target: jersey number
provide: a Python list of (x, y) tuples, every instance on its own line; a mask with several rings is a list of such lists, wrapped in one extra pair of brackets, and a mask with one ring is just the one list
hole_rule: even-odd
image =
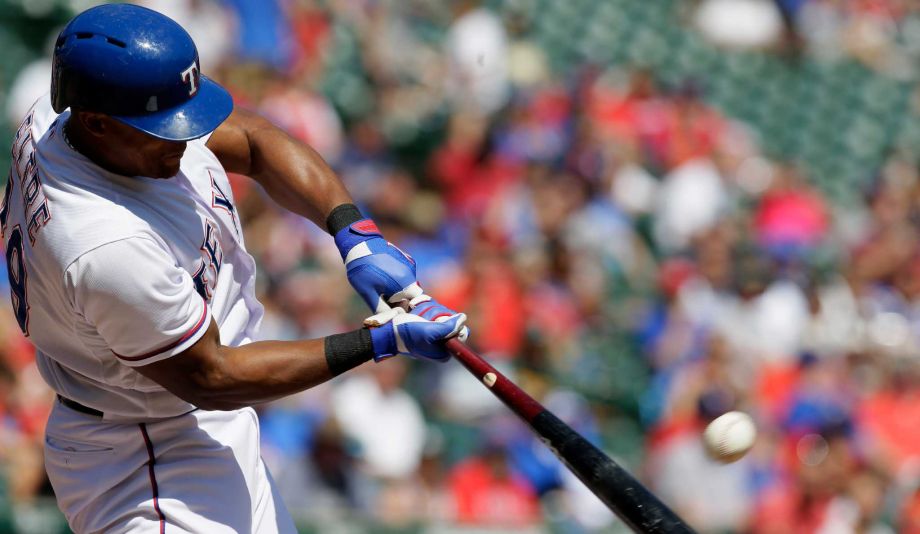
[(23, 254), (23, 236), (20, 228), (17, 224), (11, 231), (7, 242), (6, 253), (7, 268), (11, 295), (11, 301), (17, 321), (24, 335), (28, 336), (28, 315), (29, 309), (26, 288), (27, 275), (25, 269)]

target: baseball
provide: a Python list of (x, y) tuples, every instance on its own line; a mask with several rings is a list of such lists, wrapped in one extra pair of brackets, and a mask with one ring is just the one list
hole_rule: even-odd
[(732, 463), (743, 457), (753, 446), (756, 436), (756, 428), (751, 417), (743, 412), (731, 411), (720, 416), (711, 422), (703, 432), (703, 441), (708, 454), (715, 460), (721, 463)]

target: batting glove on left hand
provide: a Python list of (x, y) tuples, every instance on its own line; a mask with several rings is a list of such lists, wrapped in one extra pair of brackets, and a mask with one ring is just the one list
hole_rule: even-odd
[(445, 340), (461, 335), (465, 328), (466, 315), (461, 312), (437, 321), (430, 321), (413, 312), (407, 312), (401, 308), (393, 308), (370, 317), (364, 321), (365, 326), (369, 326), (375, 355), (374, 359), (378, 362), (398, 354), (421, 357), (437, 361), (446, 361), (451, 357), (444, 345)]
[(336, 233), (334, 237), (336, 245), (345, 263), (347, 277), (350, 283), (371, 309), (377, 313), (383, 313), (390, 309), (391, 305), (410, 300), (424, 294), (417, 282), (415, 261), (407, 254), (383, 238), (375, 223), (370, 219), (364, 219), (353, 223)]

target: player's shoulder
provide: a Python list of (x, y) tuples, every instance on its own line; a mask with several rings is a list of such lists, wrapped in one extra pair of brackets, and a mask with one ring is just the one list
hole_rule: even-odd
[(80, 257), (94, 250), (109, 244), (126, 240), (142, 239), (155, 242), (158, 238), (148, 225), (127, 210), (113, 209), (106, 203), (94, 201), (93, 197), (81, 197), (74, 201), (53, 203), (51, 207), (52, 220), (41, 229), (41, 237), (35, 240), (34, 248), (37, 257), (41, 257), (43, 261), (56, 265), (56, 269), (63, 270)]
[(9, 188), (20, 192), (15, 198), (22, 197), (22, 202), (14, 202), (9, 213), (9, 224), (17, 224), (29, 229), (29, 237), (44, 262), (66, 263), (86, 251), (104, 243), (143, 233), (144, 227), (130, 212), (117, 204), (106, 189), (104, 181), (92, 176), (92, 171), (75, 153), (66, 142), (62, 125), (70, 113), (56, 114), (51, 105), (50, 97), (47, 93), (36, 101), (25, 116), (17, 131), (13, 144), (14, 170)]
[(30, 139), (30, 144), (34, 147), (36, 151), (42, 146), (48, 144), (43, 142), (49, 137), (49, 133), (54, 131), (54, 127), (59, 118), (59, 114), (54, 111), (51, 104), (49, 94), (45, 94), (36, 101), (25, 115), (20, 124), (14, 140), (14, 144), (24, 144), (25, 140), (20, 137), (28, 135)]
[(132, 208), (132, 204), (112, 184), (107, 187), (104, 179), (95, 176), (78, 166), (38, 163), (41, 167), (42, 194), (45, 196), (49, 218), (37, 233), (33, 245), (37, 255), (63, 269), (77, 258), (90, 251), (106, 244), (134, 237), (155, 238), (156, 234), (149, 223)]
[(30, 121), (33, 135), (36, 140), (42, 139), (44, 133), (46, 133), (58, 118), (59, 114), (55, 112), (52, 106), (49, 92), (37, 99), (27, 114), (26, 119)]
[(71, 156), (63, 126), (71, 114), (68, 109), (59, 115), (53, 110), (50, 100), (50, 96), (46, 94), (37, 100), (26, 116), (20, 130), (27, 124), (38, 169), (44, 174), (55, 172), (63, 174), (70, 174), (66, 169), (71, 166), (78, 165), (78, 159)]
[(40, 148), (50, 144), (46, 141), (54, 138), (55, 126), (60, 117), (52, 108), (49, 95), (45, 94), (36, 101), (29, 109), (18, 125), (12, 139), (11, 154), (13, 158), (13, 169), (22, 175), (27, 174), (34, 168), (37, 157), (41, 157)]

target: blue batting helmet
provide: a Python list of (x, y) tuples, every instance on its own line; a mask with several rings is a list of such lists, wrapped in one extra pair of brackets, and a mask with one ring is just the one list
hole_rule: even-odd
[(152, 10), (129, 4), (113, 4), (94, 7), (78, 15), (62, 30), (55, 44), (51, 90), (52, 106), (59, 114), (68, 107), (83, 110), (104, 113), (139, 130), (159, 138), (180, 141), (198, 138), (211, 132), (230, 115), (233, 107), (232, 99), (226, 90), (200, 73), (197, 49), (189, 34), (173, 20)]

